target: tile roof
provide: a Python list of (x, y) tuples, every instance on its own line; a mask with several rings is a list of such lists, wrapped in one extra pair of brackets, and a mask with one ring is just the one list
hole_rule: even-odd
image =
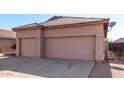
[(112, 43), (124, 43), (124, 38), (120, 38), (116, 40)]
[(75, 17), (61, 16), (53, 16), (53, 17), (44, 22), (40, 23), (34, 23), (21, 26), (15, 28), (15, 29), (18, 28), (23, 28), (35, 26), (39, 26), (37, 25), (39, 24), (45, 27), (49, 26), (53, 26), (64, 25), (70, 24), (83, 23), (90, 22), (99, 21), (103, 21), (107, 19), (103, 18), (94, 18), (80, 17)]
[(29, 24), (21, 26), (15, 27), (17, 28), (21, 28), (32, 27), (37, 26), (37, 23), (32, 23), (30, 24)]
[(8, 30), (0, 29), (0, 38), (16, 38), (16, 32), (15, 32)]
[(47, 21), (43, 23), (43, 26), (53, 26), (62, 25), (71, 24), (82, 23), (91, 22), (98, 21), (102, 21), (105, 19), (103, 18), (92, 18), (78, 17), (61, 17), (56, 19), (48, 21)]

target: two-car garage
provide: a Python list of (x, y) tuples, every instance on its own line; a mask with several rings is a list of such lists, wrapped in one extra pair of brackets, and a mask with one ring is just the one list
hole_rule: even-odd
[(83, 37), (71, 37), (55, 38), (51, 38), (45, 39), (45, 55), (46, 57), (57, 58), (75, 59), (85, 60), (89, 59), (90, 60), (94, 60), (95, 58), (94, 54), (95, 50), (95, 36), (85, 36)]

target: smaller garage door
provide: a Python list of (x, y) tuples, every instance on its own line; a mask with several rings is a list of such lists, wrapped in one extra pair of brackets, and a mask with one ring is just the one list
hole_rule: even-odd
[(27, 38), (25, 39), (21, 39), (21, 56), (31, 57), (35, 57), (36, 55), (36, 47), (34, 46), (36, 46), (35, 42), (36, 43), (35, 39), (36, 40), (35, 38)]

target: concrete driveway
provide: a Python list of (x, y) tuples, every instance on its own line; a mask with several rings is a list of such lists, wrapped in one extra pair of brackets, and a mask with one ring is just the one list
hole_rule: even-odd
[(44, 77), (53, 78), (88, 78), (89, 75), (95, 63), (95, 62), (82, 61), (76, 60), (72, 60), (56, 59), (40, 58), (35, 58), (19, 57), (0, 57), (0, 77), (13, 77), (17, 78), (17, 77), (21, 78), (25, 77), (28, 78), (39, 77), (46, 78)]

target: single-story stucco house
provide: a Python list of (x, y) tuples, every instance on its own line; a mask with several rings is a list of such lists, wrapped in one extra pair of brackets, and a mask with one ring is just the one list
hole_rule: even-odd
[(8, 30), (0, 29), (0, 53), (3, 52), (14, 52), (15, 50), (16, 49), (12, 49), (12, 47), (16, 42), (16, 33), (12, 31)]
[(16, 52), (16, 56), (38, 57), (56, 58), (71, 59), (86, 60), (91, 61), (91, 60), (99, 62), (103, 61), (105, 56), (104, 51), (105, 53), (105, 39), (107, 35), (107, 34), (109, 19), (101, 18), (90, 18), (80, 17), (54, 16), (45, 22), (41, 23), (34, 23), (18, 27), (12, 29), (16, 32), (16, 47), (17, 45)]

